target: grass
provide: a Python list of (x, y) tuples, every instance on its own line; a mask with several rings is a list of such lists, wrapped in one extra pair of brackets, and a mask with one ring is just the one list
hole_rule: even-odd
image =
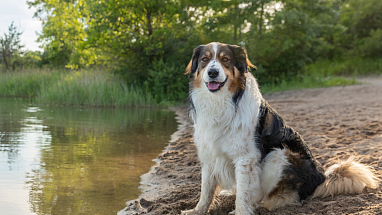
[(124, 83), (118, 80), (118, 77), (108, 73), (100, 71), (58, 71), (36, 70), (25, 70), (17, 72), (0, 73), (0, 96), (19, 96), (33, 98), (35, 102), (56, 105), (75, 105), (98, 106), (130, 107), (135, 106), (155, 106), (156, 104), (150, 93), (145, 93), (137, 87), (132, 86), (128, 86)]
[(42, 86), (47, 85), (55, 79), (59, 78), (59, 73), (55, 72), (50, 73), (46, 71), (41, 71), (25, 70), (22, 72), (6, 72), (0, 73), (0, 96), (27, 97), (36, 97), (40, 92)]
[(330, 76), (340, 76), (338, 75), (347, 76), (375, 74), (382, 74), (382, 58), (369, 58), (353, 57), (345, 60), (334, 59), (336, 60), (321, 59), (311, 64), (306, 67), (307, 74), (320, 74), (325, 77)]
[(268, 84), (260, 85), (262, 93), (270, 93), (278, 91), (282, 91), (295, 89), (312, 88), (316, 88), (360, 84), (356, 80), (356, 76), (361, 76), (373, 74), (382, 74), (382, 58), (369, 58), (353, 57), (348, 59), (343, 60), (335, 59), (337, 60), (322, 59), (318, 60), (313, 63), (306, 66), (306, 70), (302, 75), (290, 78), (281, 78), (281, 83), (275, 84)]
[(358, 83), (355, 79), (355, 78), (350, 79), (341, 77), (329, 77), (311, 76), (307, 76), (303, 78), (299, 78), (295, 77), (291, 79), (288, 81), (284, 79), (282, 80), (280, 84), (273, 84), (275, 83), (270, 84), (260, 85), (260, 89), (262, 93), (271, 93), (279, 91), (291, 90), (295, 89), (316, 88), (328, 87), (337, 86), (353, 85)]

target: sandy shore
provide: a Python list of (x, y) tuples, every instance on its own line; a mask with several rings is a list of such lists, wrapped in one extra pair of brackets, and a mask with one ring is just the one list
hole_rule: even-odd
[[(368, 84), (351, 86), (316, 89), (297, 90), (282, 92), (264, 96), (272, 107), (276, 109), (286, 122), (301, 134), (307, 142), (314, 156), (325, 166), (337, 159), (347, 159), (351, 154), (362, 158), (362, 162), (373, 167), (378, 177), (382, 179), (382, 77), (360, 79)], [(151, 186), (143, 185), (145, 191), (138, 199), (128, 202), (126, 208), (120, 211), (118, 215), (133, 214), (180, 214), (181, 210), (190, 209), (196, 206), (200, 193), (200, 167), (192, 137), (192, 127), (187, 115), (187, 107), (175, 109), (181, 124), (173, 140), (165, 151), (158, 158), (158, 165), (142, 177), (143, 184), (151, 184)], [(322, 199), (315, 199), (309, 202), (305, 202), (302, 207), (290, 206), (270, 212), (263, 208), (257, 208), (257, 214), (382, 214), (382, 188), (374, 189), (366, 189), (362, 194), (354, 195), (339, 195)], [(217, 197), (220, 204), (212, 206), (208, 214), (226, 214), (234, 209), (234, 196)]]

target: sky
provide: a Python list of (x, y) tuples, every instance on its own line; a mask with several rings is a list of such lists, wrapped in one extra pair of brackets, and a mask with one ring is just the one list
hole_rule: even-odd
[(27, 0), (0, 0), (0, 33), (1, 37), (4, 33), (8, 33), (8, 28), (14, 20), (14, 25), (20, 30), (24, 33), (20, 36), (22, 44), (24, 44), (26, 49), (33, 51), (38, 50), (43, 50), (39, 46), (40, 44), (36, 42), (38, 36), (37, 36), (36, 32), (42, 32), (42, 25), (40, 21), (33, 17), (35, 8), (28, 9)]

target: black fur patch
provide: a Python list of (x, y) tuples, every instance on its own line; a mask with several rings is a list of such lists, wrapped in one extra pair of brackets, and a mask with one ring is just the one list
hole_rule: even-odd
[(309, 195), (313, 194), (314, 190), (325, 181), (324, 171), (321, 165), (312, 155), (306, 143), (302, 138), (301, 135), (292, 128), (286, 125), (283, 120), (274, 109), (273, 110), (265, 100), (263, 100), (260, 107), (259, 116), (259, 121), (256, 130), (255, 138), (261, 153), (261, 162), (265, 157), (266, 155), (276, 148), (282, 149), (286, 148), (292, 152), (288, 157), (289, 161), (292, 165), (284, 169), (284, 178), (279, 183), (279, 187), (282, 187), (286, 189), (297, 190), (300, 198), (300, 200), (306, 199)]
[(238, 107), (238, 104), (244, 93), (244, 89), (240, 88), (239, 87), (236, 93), (235, 93), (232, 99), (233, 102), (236, 108)]
[[(193, 114), (196, 114), (194, 104), (191, 98), (192, 85), (194, 80), (195, 72), (196, 72), (198, 68), (198, 64), (201, 51), (203, 49), (204, 45), (199, 45), (194, 49), (192, 58), (191, 59), (190, 67), (186, 69), (189, 73), (189, 95), (190, 107), (188, 112), (190, 116), (191, 112), (193, 112)], [(199, 76), (199, 72), (198, 70), (198, 74)]]
[[(192, 80), (193, 80), (195, 72), (197, 71), (199, 59), (202, 48), (203, 50), (204, 45), (201, 45), (197, 46), (194, 50), (193, 55), (191, 61), (191, 67), (189, 73), (190, 71), (189, 79)], [(198, 72), (199, 74), (199, 71)]]
[[(195, 117), (196, 113), (196, 112), (194, 104), (192, 99), (190, 95), (189, 96), (189, 100), (190, 104), (188, 112), (189, 117), (191, 118), (192, 113)], [(196, 120), (196, 119), (197, 118), (193, 119)]]
[(233, 53), (234, 58), (230, 60), (232, 60), (234, 64), (234, 65), (239, 71), (242, 74), (248, 72), (247, 53), (245, 48), (243, 47), (238, 46), (234, 45), (228, 45), (229, 48)]
[(322, 169), (317, 168), (317, 162), (321, 166), (314, 158), (310, 159), (306, 159), (302, 158), (300, 154), (296, 153), (289, 153), (288, 160), (292, 165), (286, 167), (283, 171), (283, 176), (292, 176), (288, 178), (284, 178), (278, 183), (283, 183), (288, 185), (289, 187), (293, 188), (298, 191), (299, 197), (301, 201), (312, 195), (317, 187), (324, 182), (326, 178), (323, 173)]

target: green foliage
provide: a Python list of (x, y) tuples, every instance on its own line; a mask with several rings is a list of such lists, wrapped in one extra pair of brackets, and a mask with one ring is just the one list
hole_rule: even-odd
[(92, 48), (85, 50), (81, 49), (87, 38), (87, 35), (85, 31), (88, 17), (88, 11), (82, 1), (46, 0), (37, 0), (33, 1), (27, 1), (30, 7), (36, 7), (37, 9), (34, 16), (44, 20), (42, 32), (39, 36), (38, 41), (43, 43), (42, 47), (44, 48), (43, 60), (43, 64), (49, 64), (55, 67), (64, 68), (64, 67), (77, 69), (83, 65), (87, 65), (94, 64), (95, 55)]
[(347, 0), (343, 2), (342, 7), (340, 11), (341, 15), (341, 23), (348, 28), (346, 32), (350, 38), (362, 38), (370, 36), (370, 31), (382, 28), (382, 16), (381, 12), (382, 6), (382, 2), (379, 0)]
[[(40, 66), (76, 69), (99, 66), (118, 74), (128, 86), (132, 85), (144, 89), (142, 93), (153, 96), (156, 103), (163, 103), (167, 101), (182, 101), (187, 95), (187, 79), (182, 73), (191, 57), (193, 47), (215, 41), (246, 46), (251, 62), (257, 66), (258, 70), (253, 72), (261, 85), (281, 84), (295, 79), (301, 81), (301, 77), (306, 78), (307, 65), (314, 63), (319, 58), (319, 62), (336, 61), (335, 66), (341, 65), (351, 59), (367, 59), (381, 57), (382, 49), (382, 17), (381, 12), (382, 0), (282, 0), (278, 1), (262, 0), (203, 1), (187, 0), (170, 1), (134, 0), (103, 0), (99, 1), (81, 0), (77, 1), (59, 0), (28, 0), (29, 6), (37, 9), (35, 17), (43, 19), (43, 30), (39, 36), (44, 52), (41, 56)], [(353, 70), (347, 69), (338, 74), (343, 74)], [(324, 75), (329, 73), (323, 70)]]
[(146, 82), (145, 81), (145, 86), (146, 92), (154, 92), (154, 97), (157, 103), (159, 103), (162, 101), (176, 101), (183, 100), (187, 97), (188, 85), (188, 81), (186, 77), (185, 79), (184, 72), (184, 68), (174, 65), (169, 65), (164, 63), (163, 60), (161, 60), (154, 62), (152, 67), (149, 71), (149, 76)]
[(24, 45), (21, 44), (20, 36), (22, 35), (22, 32), (18, 30), (16, 26), (14, 26), (13, 22), (12, 22), (8, 29), (8, 32), (3, 34), (0, 38), (0, 64), (4, 65), (5, 70), (9, 70), (11, 69), (15, 70), (16, 66), (20, 64), (18, 57), (21, 54), (23, 54), (23, 51)]
[[(382, 1), (376, 0), (347, 0), (343, 1), (338, 1), (337, 5), (341, 5), (336, 9), (340, 16), (337, 22), (345, 28), (345, 32), (338, 34), (333, 34), (330, 38), (326, 38), (326, 42), (332, 45), (332, 52), (336, 52), (335, 54), (328, 57), (341, 58), (354, 57), (355, 55), (365, 57), (374, 57), (381, 56), (380, 53), (382, 49), (380, 45), (382, 41), (380, 30), (382, 27), (382, 15), (380, 12), (382, 8)], [(321, 57), (327, 57), (329, 56), (321, 55)]]
[(331, 7), (330, 1), (282, 1), (279, 6), (274, 2), (270, 2), (267, 6), (276, 11), (267, 15), (268, 23), (268, 31), (263, 32), (260, 38), (252, 42), (248, 42), (248, 44), (254, 43), (254, 46), (249, 46), (249, 56), (253, 58), (255, 64), (260, 65), (266, 71), (260, 76), (258, 76), (260, 83), (268, 83), (275, 82), (277, 83), (285, 77), (297, 76), (304, 69), (306, 64), (313, 62), (317, 56), (318, 50), (322, 40), (326, 37), (342, 30), (341, 27), (331, 21), (336, 16)]
[(15, 69), (17, 70), (24, 69), (28, 69), (39, 68), (43, 66), (42, 63), (42, 55), (40, 51), (23, 51), (25, 52), (21, 55), (19, 54), (18, 53), (16, 57), (18, 61), (18, 65), (19, 67)]
[(370, 32), (370, 36), (368, 37), (362, 38), (359, 42), (358, 46), (360, 53), (363, 57), (382, 57), (382, 27), (381, 29), (373, 30), (373, 28)]

